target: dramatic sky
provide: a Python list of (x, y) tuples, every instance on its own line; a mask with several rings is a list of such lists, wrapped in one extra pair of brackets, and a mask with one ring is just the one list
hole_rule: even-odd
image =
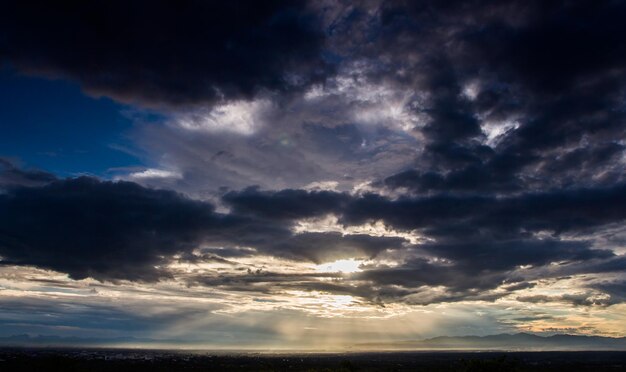
[(620, 0), (558, 1), (528, 0), (480, 1), (160, 1), (19, 1), (3, 2), (0, 8), (0, 337), (21, 334), (108, 338), (129, 336), (216, 347), (334, 348), (358, 342), (407, 340), (442, 335), (480, 335), (518, 331), (626, 336), (626, 2)]

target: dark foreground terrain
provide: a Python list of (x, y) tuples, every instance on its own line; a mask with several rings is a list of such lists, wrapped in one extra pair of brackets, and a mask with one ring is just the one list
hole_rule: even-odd
[(201, 352), (140, 350), (102, 349), (2, 348), (0, 352), (0, 371), (112, 371), (116, 372), (131, 371), (469, 371), (626, 371), (626, 352), (609, 351), (605, 352), (402, 352), (366, 353), (302, 354), (276, 354), (246, 353), (232, 354)]

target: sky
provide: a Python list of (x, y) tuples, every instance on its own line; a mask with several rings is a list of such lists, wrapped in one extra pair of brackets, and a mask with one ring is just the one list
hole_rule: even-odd
[(0, 24), (0, 337), (24, 334), (92, 338), (134, 337), (176, 346), (190, 345), (211, 348), (336, 349), (367, 341), (383, 343), (432, 337), (528, 332), (544, 335), (560, 333), (626, 337), (626, 60), (626, 2), (617, 0), (391, 1), (107, 1), (57, 3), (26, 0), (3, 3)]

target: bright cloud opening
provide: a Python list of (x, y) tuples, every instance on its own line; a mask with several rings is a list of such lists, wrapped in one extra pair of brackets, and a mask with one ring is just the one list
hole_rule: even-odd
[(261, 124), (261, 115), (271, 106), (268, 100), (254, 100), (252, 101), (235, 101), (214, 107), (208, 110), (202, 110), (180, 116), (176, 119), (176, 123), (182, 128), (193, 131), (218, 132), (231, 132), (246, 135), (252, 135)]
[(323, 263), (325, 264), (316, 265), (316, 270), (320, 272), (329, 272), (352, 273), (361, 271), (360, 267), (363, 263), (363, 261), (354, 259), (342, 259), (333, 262)]

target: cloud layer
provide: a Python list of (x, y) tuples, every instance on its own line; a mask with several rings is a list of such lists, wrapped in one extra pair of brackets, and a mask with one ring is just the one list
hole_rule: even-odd
[[(618, 1), (506, 1), (495, 3), (483, 1), (231, 2), (224, 4), (148, 2), (64, 5), (30, 2), (8, 5), (0, 17), (0, 57), (21, 72), (78, 81), (89, 94), (107, 96), (133, 106), (135, 125), (129, 134), (147, 165), (146, 169), (117, 170), (112, 181), (89, 177), (63, 178), (0, 160), (0, 261), (5, 268), (36, 267), (67, 274), (71, 279), (154, 286), (174, 284), (200, 291), (218, 291), (224, 302), (255, 301), (270, 309), (308, 311), (324, 318), (334, 311), (343, 314), (390, 312), (451, 303), (491, 306), (498, 323), (519, 326), (526, 320), (540, 329), (583, 327), (585, 322), (557, 312), (590, 308), (598, 314), (620, 308), (625, 301), (626, 139), (626, 4)], [(497, 306), (556, 306), (549, 311), (513, 316)], [(349, 270), (321, 269), (340, 260), (359, 263)], [(600, 329), (595, 317), (589, 329)]]
[[(171, 191), (149, 189), (131, 182), (103, 182), (90, 177), (55, 181), (44, 186), (10, 188), (0, 197), (2, 229), (0, 254), (5, 265), (32, 265), (67, 273), (74, 279), (93, 278), (106, 281), (129, 280), (152, 282), (165, 279), (182, 279), (194, 284), (249, 291), (243, 283), (254, 283), (259, 291), (312, 290), (349, 294), (375, 302), (405, 302), (422, 304), (475, 299), (494, 300), (517, 290), (532, 287), (537, 281), (575, 275), (622, 272), (625, 259), (609, 247), (594, 246), (594, 234), (604, 227), (624, 223), (626, 204), (624, 186), (523, 194), (510, 197), (446, 196), (392, 199), (369, 193), (360, 195), (326, 191), (285, 190), (274, 192), (249, 189), (224, 195), (222, 201), (233, 209), (228, 213), (218, 213), (210, 203), (193, 200)], [(358, 273), (329, 275), (312, 270), (312, 265), (355, 257), (364, 260)], [(267, 256), (308, 264), (309, 273), (291, 274), (254, 264), (254, 258)], [(208, 270), (193, 274), (176, 269), (176, 261), (198, 265), (215, 262), (230, 268), (231, 273)], [(590, 289), (610, 289), (618, 302), (621, 297), (619, 281), (589, 286)], [(339, 231), (323, 225), (314, 229), (315, 222), (329, 215), (336, 216)], [(374, 226), (378, 221), (390, 231), (376, 234)], [(296, 229), (304, 222), (304, 229)]]

